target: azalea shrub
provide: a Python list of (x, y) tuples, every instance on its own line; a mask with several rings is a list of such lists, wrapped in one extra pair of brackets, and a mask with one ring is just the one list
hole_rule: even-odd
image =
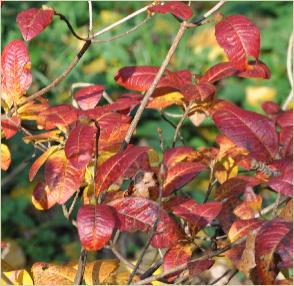
[[(262, 104), (263, 114), (244, 109), (228, 100), (218, 98), (218, 88), (223, 79), (230, 77), (249, 78), (256, 80), (270, 80), (272, 72), (260, 56), (260, 31), (254, 20), (241, 15), (221, 15), (222, 0), (203, 15), (199, 15), (185, 2), (155, 2), (143, 9), (148, 19), (170, 13), (179, 24), (179, 30), (161, 66), (122, 66), (114, 76), (115, 82), (126, 90), (115, 101), (110, 98), (103, 82), (80, 87), (72, 93), (71, 103), (53, 105), (45, 95), (67, 76), (95, 41), (95, 35), (89, 27), (88, 37), (77, 35), (66, 17), (54, 10), (54, 5), (27, 9), (17, 14), (16, 21), (23, 38), (11, 40), (2, 50), (1, 97), (2, 106), (1, 143), (2, 170), (7, 172), (11, 163), (11, 154), (7, 142), (18, 133), (23, 134), (24, 143), (31, 144), (42, 153), (31, 163), (28, 180), (35, 183), (31, 202), (40, 213), (61, 207), (65, 218), (76, 228), (81, 246), (80, 260), (73, 264), (58, 265), (49, 261), (36, 261), (30, 269), (13, 269), (3, 261), (2, 276), (4, 283), (65, 285), (70, 284), (147, 284), (157, 280), (164, 283), (201, 284), (207, 271), (212, 271), (217, 257), (224, 256), (229, 262), (230, 280), (238, 271), (255, 284), (292, 284), (292, 259), (293, 249), (292, 222), (293, 154), (293, 113), (288, 104), (282, 107), (268, 100)], [(54, 21), (64, 20), (76, 39), (83, 42), (82, 48), (65, 72), (45, 87), (31, 94), (27, 93), (33, 81), (31, 60), (28, 45)], [(185, 31), (204, 25), (214, 25), (216, 41), (227, 57), (227, 61), (216, 63), (200, 75), (189, 69), (171, 70), (168, 65)], [(161, 153), (146, 144), (138, 145), (132, 138), (142, 114), (149, 110), (156, 111), (174, 127), (174, 139), (163, 144), (162, 130), (158, 127), (158, 140), (161, 146)], [(196, 130), (207, 120), (211, 120), (219, 131), (213, 146), (194, 148), (186, 144), (182, 135), (183, 121), (189, 119)], [(146, 234), (146, 242), (137, 261), (131, 262), (121, 255), (116, 244), (121, 233), (141, 232)], [(203, 201), (197, 201), (182, 189), (198, 176), (206, 176), (209, 183)], [(109, 248), (117, 258), (87, 261), (87, 253), (101, 251)], [(140, 265), (148, 248), (158, 249), (159, 256), (148, 267)], [(275, 195), (275, 203), (266, 203), (267, 194)], [(177, 113), (172, 115), (169, 109), (176, 106)], [(169, 117), (177, 119), (176, 125)], [(118, 270), (125, 266), (124, 272)], [(5, 242), (0, 246), (5, 249)]]

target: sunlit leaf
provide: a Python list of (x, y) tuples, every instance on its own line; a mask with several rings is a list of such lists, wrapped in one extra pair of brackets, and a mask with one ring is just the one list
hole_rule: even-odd
[(212, 117), (217, 127), (230, 139), (239, 146), (244, 148), (250, 152), (251, 156), (260, 161), (267, 162), (271, 159), (274, 159), (278, 151), (278, 139), (274, 124), (265, 116), (249, 111), (244, 110), (231, 103), (225, 101), (221, 101), (214, 106), (212, 113)]
[[(150, 231), (156, 221), (158, 214), (158, 204), (155, 202), (144, 198), (134, 197), (129, 197), (115, 200), (108, 203), (108, 205), (112, 206), (116, 210), (118, 218), (118, 228), (122, 231), (133, 232), (139, 230), (146, 232)], [(181, 239), (182, 235), (176, 222), (170, 217), (167, 214), (164, 210), (161, 210), (159, 223), (155, 234), (152, 239), (151, 244), (153, 247), (160, 248), (168, 248), (178, 243), (178, 240)]]
[(170, 148), (164, 152), (163, 160), (163, 164), (168, 168), (172, 167), (176, 164), (183, 161), (191, 161), (194, 159), (195, 159), (201, 155), (199, 153), (191, 147), (185, 146), (180, 146), (178, 147)]
[[(3, 272), (5, 278), (7, 278), (12, 284), (13, 285), (33, 285), (33, 281), (28, 271), (24, 270), (12, 270), (14, 271)], [(2, 277), (1, 281), (1, 285), (11, 285), (9, 282), (9, 284)]]
[(11, 163), (11, 154), (9, 149), (7, 145), (1, 143), (1, 169), (5, 171), (8, 169)]
[(2, 64), (2, 74), (1, 78), (2, 82), (2, 97), (10, 108), (13, 104), (13, 102), (17, 103), (23, 94), (27, 91), (31, 84), (32, 80), (31, 67), (31, 63), (29, 55), (28, 50), (25, 44), (22, 40), (13, 40), (5, 46), (2, 52), (1, 64)]
[(219, 44), (224, 50), (229, 58), (231, 63), (237, 68), (242, 69), (246, 69), (248, 56), (252, 56), (257, 60), (259, 56), (260, 42), (260, 34), (259, 30), (256, 25), (244, 16), (240, 15), (233, 15), (228, 17), (227, 17), (216, 25), (215, 32), (216, 38)]
[(111, 238), (115, 225), (115, 219), (112, 211), (110, 207), (106, 205), (84, 205), (80, 207), (77, 216), (77, 224), (79, 236), (82, 245), (86, 250), (91, 251), (98, 250), (104, 247), (104, 246)]
[(23, 36), (26, 41), (29, 41), (35, 37), (39, 34), (51, 23), (53, 15), (54, 15), (54, 10), (50, 8), (43, 9), (43, 8), (39, 9), (35, 8), (30, 8), (31, 9), (29, 9), (19, 12), (16, 18), (16, 21), (21, 32)]
[(103, 95), (104, 90), (104, 86), (102, 85), (93, 85), (95, 86), (91, 86), (80, 89), (74, 96), (76, 100), (81, 108), (81, 109), (85, 110), (93, 108), (97, 105)]
[(39, 170), (46, 161), (50, 156), (50, 155), (54, 153), (58, 148), (57, 146), (53, 146), (49, 148), (33, 163), (33, 164), (30, 169), (29, 174), (29, 181), (31, 182), (34, 178)]
[(6, 139), (10, 139), (12, 137), (18, 132), (21, 121), (20, 120), (17, 116), (12, 116), (11, 118), (7, 119), (1, 120), (1, 127), (3, 131), (4, 135)]

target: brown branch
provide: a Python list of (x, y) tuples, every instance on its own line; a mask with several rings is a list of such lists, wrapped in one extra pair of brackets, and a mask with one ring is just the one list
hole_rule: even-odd
[(228, 278), (226, 282), (225, 281), (224, 285), (228, 285), (231, 280), (239, 271), (236, 269), (235, 269)]
[(224, 272), (221, 276), (217, 278), (210, 283), (209, 284), (209, 285), (213, 285), (219, 281), (223, 278), (232, 271), (230, 270), (232, 269), (228, 269), (228, 270)]
[(74, 285), (81, 285), (83, 280), (83, 276), (86, 264), (87, 257), (87, 253), (85, 249), (82, 248), (81, 251), (77, 272), (74, 281)]
[[(59, 84), (73, 69), (77, 64), (88, 49), (89, 48), (91, 44), (91, 40), (87, 40), (89, 41), (86, 41), (82, 48), (76, 56), (71, 63), (62, 74), (53, 81), (47, 86), (43, 88), (35, 93), (27, 97), (20, 105), (21, 106), (45, 94)], [(12, 112), (13, 114), (13, 109)]]
[(162, 183), (160, 180), (160, 178), (158, 178), (158, 180), (160, 183), (159, 190), (160, 188), (159, 195), (159, 200), (158, 205), (157, 216), (149, 235), (148, 239), (138, 259), (134, 269), (133, 270), (128, 280), (127, 285), (131, 284), (132, 281), (142, 261), (151, 242), (151, 241), (156, 233), (156, 232), (160, 219), (161, 204), (163, 189)]
[(126, 135), (124, 141), (121, 146), (120, 151), (122, 151), (126, 148), (129, 143), (134, 132), (137, 126), (145, 108), (147, 106), (149, 99), (154, 91), (160, 80), (164, 72), (172, 57), (175, 52), (177, 47), (187, 28), (186, 23), (186, 22), (181, 23), (181, 24), (177, 34), (164, 60), (160, 68), (155, 77), (153, 82), (143, 98), (139, 107), (133, 119)]

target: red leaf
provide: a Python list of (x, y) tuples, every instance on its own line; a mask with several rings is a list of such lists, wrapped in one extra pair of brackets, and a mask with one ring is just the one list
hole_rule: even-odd
[(202, 228), (211, 222), (214, 218), (218, 216), (222, 208), (222, 204), (219, 202), (208, 202), (203, 204), (199, 204), (195, 201), (191, 199), (187, 199), (178, 197), (173, 200), (167, 203), (166, 207), (173, 212), (173, 214), (180, 217), (192, 225), (196, 233)]
[(96, 133), (96, 128), (89, 125), (85, 123), (80, 123), (73, 129), (72, 129), (65, 144), (65, 154), (67, 158), (76, 169), (84, 169), (91, 160), (94, 147), (94, 136)]
[(10, 108), (14, 101), (18, 101), (21, 96), (25, 93), (30, 86), (32, 81), (31, 68), (31, 63), (29, 55), (28, 50), (25, 44), (22, 40), (13, 40), (3, 49), (2, 56), (2, 77), (2, 97)]
[(40, 114), (40, 118), (38, 121), (39, 124), (43, 126), (47, 130), (49, 130), (58, 127), (59, 129), (63, 129), (76, 122), (78, 117), (78, 114), (77, 109), (70, 105), (63, 104), (63, 105), (54, 106), (50, 107), (46, 110)]
[(242, 70), (246, 68), (247, 64), (247, 57), (250, 56), (254, 57), (257, 60), (259, 56), (260, 42), (260, 34), (259, 30), (256, 25), (244, 16), (240, 15), (234, 15), (226, 18), (215, 26), (215, 33), (217, 41), (222, 48), (223, 48), (231, 62), (235, 67)]
[(270, 167), (278, 170), (281, 174), (280, 176), (275, 177), (271, 177), (270, 181), (269, 179), (268, 185), (277, 192), (281, 193), (281, 194), (292, 197), (293, 195), (293, 159), (292, 157), (288, 157), (274, 162), (274, 163), (270, 165)]
[(165, 82), (166, 80), (167, 84), (165, 85), (170, 86), (175, 88), (179, 88), (182, 86), (186, 84), (191, 84), (192, 82), (192, 72), (189, 70), (182, 70), (174, 72), (172, 72), (168, 70), (166, 70)]
[(16, 21), (21, 32), (23, 36), (26, 41), (29, 41), (35, 37), (39, 34), (51, 23), (53, 15), (54, 15), (54, 10), (52, 9), (44, 9), (30, 8), (19, 13), (16, 18)]
[(115, 81), (122, 86), (128, 89), (134, 90), (142, 92), (148, 89), (152, 83), (159, 69), (158, 67), (142, 66), (136, 67), (138, 66), (133, 66), (135, 67), (125, 67), (120, 69), (115, 76)]
[(292, 268), (293, 264), (293, 235), (292, 231), (289, 231), (281, 241), (279, 245), (277, 247), (277, 252), (280, 256), (282, 261), (278, 264), (278, 267), (281, 268)]
[(193, 12), (191, 8), (187, 5), (184, 3), (177, 1), (173, 1), (169, 2), (161, 3), (159, 4), (151, 7), (147, 9), (152, 12), (159, 13), (163, 14), (170, 13), (179, 18), (185, 20), (187, 20), (193, 16)]
[(246, 70), (242, 72), (238, 73), (239, 78), (240, 77), (247, 78), (257, 78), (270, 79), (271, 75), (271, 73), (267, 65), (259, 61), (253, 61), (255, 62), (250, 62), (246, 68)]
[(271, 115), (278, 114), (281, 110), (280, 106), (278, 104), (271, 101), (267, 101), (263, 103), (262, 102), (262, 107), (265, 113), (268, 113), (266, 114)]
[(289, 111), (284, 112), (280, 115), (277, 118), (277, 120), (278, 124), (281, 128), (279, 136), (279, 142), (282, 147), (281, 150), (281, 154), (283, 157), (288, 156), (292, 156), (293, 152), (293, 110), (289, 110)]
[[(119, 230), (124, 231), (133, 232), (139, 230), (146, 232), (146, 231), (150, 231), (156, 221), (158, 214), (158, 205), (156, 202), (149, 200), (145, 198), (135, 197), (124, 198), (115, 200), (107, 204), (116, 209), (118, 217), (119, 225)], [(152, 239), (151, 244), (153, 247), (160, 248), (169, 248), (178, 243), (178, 240), (182, 238), (182, 235), (178, 226), (176, 222), (170, 217), (169, 217), (165, 211), (161, 210), (160, 213), (160, 218), (156, 232)]]
[(58, 148), (57, 146), (53, 146), (49, 148), (33, 163), (33, 164), (30, 169), (29, 174), (29, 181), (31, 182), (34, 178), (39, 170), (46, 161)]
[(164, 186), (163, 196), (168, 196), (173, 190), (181, 188), (184, 185), (190, 181), (201, 171), (206, 167), (202, 164), (197, 162), (181, 162), (168, 169), (166, 178), (164, 182)]
[(186, 161), (191, 161), (188, 159), (195, 158), (198, 154), (192, 147), (180, 146), (178, 147), (171, 148), (165, 151), (163, 157), (163, 164), (168, 168), (172, 167), (174, 165), (179, 162)]
[(65, 203), (77, 190), (80, 186), (83, 181), (85, 170), (81, 170), (74, 167), (67, 159), (65, 155), (63, 150), (57, 152), (50, 157), (46, 163), (45, 168), (45, 179), (48, 186), (50, 190), (54, 195), (56, 197), (56, 201), (60, 204)]
[(263, 225), (261, 229), (258, 233), (256, 237), (255, 250), (255, 255), (256, 265), (254, 279), (253, 278), (254, 283), (263, 285), (268, 284), (273, 284), (276, 278), (278, 271), (273, 263), (273, 256), (276, 251), (278, 246), (287, 233), (292, 232), (291, 227), (292, 223), (286, 222), (277, 219), (275, 220), (269, 221)]
[(1, 126), (6, 139), (9, 139), (15, 135), (18, 131), (21, 121), (17, 116), (12, 116), (11, 118), (7, 119), (1, 121)]
[(39, 210), (45, 210), (49, 209), (55, 205), (56, 203), (56, 197), (49, 188), (44, 182), (38, 182), (33, 191), (32, 198), (32, 202), (36, 209), (37, 208)]
[(188, 102), (193, 101), (201, 102), (206, 101), (211, 101), (216, 90), (214, 86), (211, 83), (203, 81), (195, 85), (191, 84), (183, 86), (181, 89), (181, 91), (185, 98)]
[(104, 87), (103, 85), (93, 85), (95, 86), (91, 86), (80, 89), (75, 95), (75, 98), (81, 108), (81, 109), (86, 110), (94, 108), (98, 103), (103, 95)]
[(189, 274), (194, 277), (198, 276), (199, 274), (208, 269), (214, 264), (214, 260), (210, 259), (204, 259), (206, 260), (201, 260), (193, 262), (189, 262), (188, 265)]
[[(165, 254), (163, 260), (163, 268), (164, 272), (168, 271), (180, 265), (188, 263), (192, 254), (192, 246), (189, 244), (177, 244), (168, 250)], [(168, 282), (172, 282), (181, 272), (181, 271), (173, 273), (167, 277), (168, 281)]]
[(136, 163), (140, 164), (140, 159), (147, 153), (148, 149), (147, 147), (130, 147), (124, 151), (113, 156), (102, 164), (99, 168), (95, 179), (96, 189), (96, 195), (105, 190), (127, 172), (129, 168), (130, 168)]
[(233, 75), (237, 74), (240, 71), (231, 64), (233, 63), (227, 62), (222, 62), (224, 63), (219, 63), (215, 65), (208, 69), (200, 80), (202, 83), (202, 81), (206, 82), (205, 81), (212, 83)]
[(239, 239), (244, 236), (245, 236), (250, 232), (260, 227), (264, 222), (261, 220), (253, 218), (254, 219), (242, 220), (236, 220), (232, 225), (228, 233), (228, 237), (231, 242), (233, 242)]
[(213, 108), (212, 117), (217, 127), (236, 144), (248, 150), (255, 159), (260, 161), (267, 162), (275, 158), (278, 151), (278, 139), (274, 123), (264, 116), (253, 112), (244, 110), (231, 103), (224, 101), (219, 101)]
[(103, 248), (106, 243), (110, 240), (115, 226), (115, 219), (113, 215), (112, 210), (109, 206), (105, 205), (83, 205), (79, 210), (77, 216), (77, 226), (80, 240), (82, 245), (86, 250), (90, 251), (94, 251)]

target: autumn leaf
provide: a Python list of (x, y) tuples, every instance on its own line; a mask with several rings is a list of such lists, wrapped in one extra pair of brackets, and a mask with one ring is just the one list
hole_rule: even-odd
[(260, 42), (260, 34), (259, 30), (256, 25), (244, 16), (240, 15), (234, 15), (227, 17), (215, 26), (215, 32), (216, 38), (219, 44), (224, 50), (229, 58), (231, 63), (237, 68), (241, 70), (245, 69), (247, 65), (247, 61), (249, 56), (253, 57), (257, 60), (259, 56)]
[[(11, 285), (12, 282), (12, 285), (33, 285), (34, 284), (32, 279), (28, 271), (27, 271), (23, 269), (22, 270), (4, 271), (0, 274), (2, 274), (1, 285)], [(11, 281), (8, 283), (6, 282)], [(7, 278), (8, 280), (8, 281), (6, 280)]]
[[(116, 211), (118, 219), (118, 228), (122, 231), (133, 232), (139, 230), (146, 232), (150, 231), (156, 221), (158, 214), (158, 204), (155, 202), (144, 198), (136, 197), (130, 197), (128, 198), (117, 199), (108, 203), (108, 205), (112, 206)], [(174, 246), (182, 236), (182, 234), (176, 222), (170, 217), (167, 214), (164, 210), (160, 210), (160, 218), (156, 232), (151, 241), (151, 246), (158, 248), (168, 248)]]
[(10, 139), (11, 138), (18, 132), (21, 121), (20, 120), (17, 116), (12, 116), (11, 118), (7, 119), (1, 120), (1, 127), (3, 132), (6, 139)]
[(47, 9), (41, 8), (42, 9), (33, 8), (32, 8), (19, 12), (16, 18), (16, 21), (21, 32), (23, 36), (26, 41), (29, 41), (35, 37), (43, 31), (51, 22), (54, 14), (54, 10), (50, 8), (45, 8)]
[(251, 156), (260, 161), (267, 162), (275, 158), (278, 151), (278, 139), (274, 124), (265, 116), (249, 111), (244, 110), (229, 102), (223, 101), (219, 101), (213, 108), (212, 113), (212, 117), (216, 125), (224, 134), (226, 136), (239, 146), (244, 148), (249, 151)]
[(9, 149), (7, 145), (1, 143), (1, 169), (5, 171), (8, 169), (11, 163), (11, 154)]
[(102, 85), (93, 85), (95, 86), (91, 86), (80, 89), (78, 92), (76, 92), (74, 96), (79, 105), (81, 109), (86, 110), (93, 108), (98, 104), (100, 100), (103, 95), (104, 90), (104, 86)]
[(89, 125), (85, 123), (78, 123), (70, 132), (65, 144), (64, 150), (67, 158), (74, 167), (78, 169), (82, 169), (86, 167), (89, 162), (91, 161), (94, 149), (94, 136), (96, 133), (96, 128)]
[(8, 106), (11, 107), (15, 101), (16, 104), (29, 88), (32, 82), (31, 63), (29, 55), (28, 50), (25, 44), (22, 40), (13, 40), (6, 45), (3, 50), (1, 60), (2, 70), (2, 74), (1, 78), (2, 82), (2, 97), (5, 101)]
[(33, 191), (32, 198), (32, 203), (35, 207), (36, 209), (41, 210), (45, 210), (49, 209), (54, 206), (57, 202), (57, 200), (56, 196), (49, 188), (44, 182), (38, 182)]
[(84, 205), (80, 207), (77, 216), (77, 224), (79, 236), (82, 245), (86, 250), (90, 251), (94, 251), (103, 248), (106, 243), (111, 239), (112, 233), (116, 224), (114, 215), (110, 207), (106, 205)]

